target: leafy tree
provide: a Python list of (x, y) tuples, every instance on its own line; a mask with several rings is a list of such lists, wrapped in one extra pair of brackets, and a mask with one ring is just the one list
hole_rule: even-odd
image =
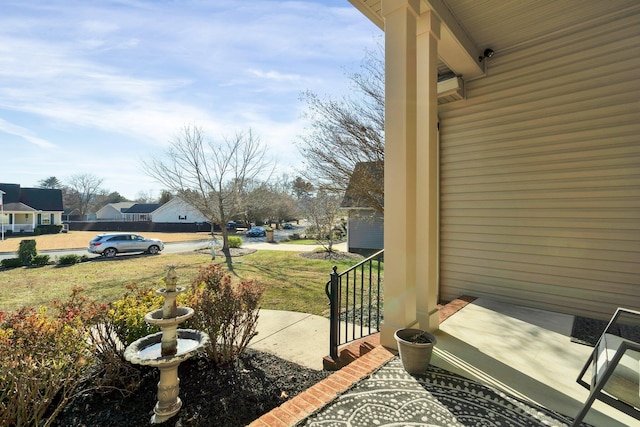
[(376, 170), (371, 174), (379, 179), (368, 180), (353, 190), (359, 193), (356, 198), (363, 201), (378, 212), (383, 213), (384, 187), (382, 178), (384, 167), (384, 61), (382, 45), (377, 51), (368, 51), (361, 65), (361, 72), (348, 75), (355, 89), (354, 96), (338, 100), (321, 98), (309, 90), (301, 96), (308, 105), (308, 110), (305, 116), (310, 122), (310, 126), (297, 143), (299, 149), (305, 160), (302, 172), (303, 178), (321, 188), (333, 193), (340, 193), (346, 190), (357, 164), (363, 162), (371, 164)]
[(100, 190), (100, 193), (95, 195), (94, 199), (91, 203), (91, 208), (96, 211), (106, 205), (112, 203), (116, 203), (128, 201), (129, 200), (116, 191), (110, 192), (106, 190)]
[(184, 127), (176, 138), (171, 141), (170, 147), (163, 158), (156, 157), (147, 162), (143, 162), (145, 172), (198, 211), (210, 221), (213, 230), (214, 224), (220, 225), (223, 237), (223, 251), (229, 261), (230, 255), (226, 222), (246, 211), (246, 187), (272, 166), (266, 158), (266, 148), (251, 131), (239, 132), (232, 137), (217, 141), (207, 139), (202, 129), (192, 125)]
[(53, 189), (61, 189), (63, 186), (61, 182), (54, 176), (52, 176), (45, 179), (38, 181), (38, 188)]
[(174, 196), (173, 195), (170, 191), (166, 190), (162, 190), (161, 195), (158, 201), (159, 204), (164, 204), (171, 200)]
[(298, 199), (306, 198), (311, 196), (314, 190), (314, 186), (309, 182), (303, 179), (302, 177), (298, 176), (292, 183), (292, 188), (294, 196)]

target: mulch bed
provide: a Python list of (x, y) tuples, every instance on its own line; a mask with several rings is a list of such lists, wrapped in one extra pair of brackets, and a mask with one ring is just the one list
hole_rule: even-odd
[(304, 252), (299, 254), (299, 256), (310, 259), (323, 260), (346, 260), (344, 259), (359, 260), (364, 259), (361, 255), (345, 252), (334, 252), (330, 253), (326, 252)]
[[(230, 367), (220, 368), (204, 359), (192, 359), (184, 362), (179, 366), (180, 388), (179, 396), (184, 404), (177, 416), (157, 426), (244, 426), (327, 377), (331, 372), (313, 370), (282, 359), (269, 353), (249, 349)], [(56, 420), (55, 426), (98, 426), (111, 427), (148, 426), (157, 400), (156, 396), (159, 370), (148, 367), (139, 367), (143, 373), (139, 387), (131, 397), (124, 397), (117, 392), (104, 396), (93, 393), (86, 393), (66, 407)]]

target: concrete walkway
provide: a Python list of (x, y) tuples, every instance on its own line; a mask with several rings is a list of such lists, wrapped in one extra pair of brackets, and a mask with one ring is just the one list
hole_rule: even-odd
[(284, 359), (312, 369), (323, 370), (322, 358), (329, 354), (329, 319), (324, 317), (310, 314), (295, 312), (272, 310), (260, 310), (257, 328), (258, 334), (251, 342), (249, 347), (274, 354)]
[[(242, 246), (244, 248), (249, 248), (261, 250), (277, 250), (281, 251), (304, 252), (311, 252), (322, 247), (321, 245), (301, 244), (276, 243), (258, 242), (244, 242)], [(347, 245), (346, 241), (341, 243), (335, 244), (332, 247), (341, 252), (347, 252)]]

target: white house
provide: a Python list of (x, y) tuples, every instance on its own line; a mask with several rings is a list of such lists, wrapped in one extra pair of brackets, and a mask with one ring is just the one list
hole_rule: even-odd
[(164, 204), (151, 213), (151, 221), (155, 223), (195, 223), (208, 222), (208, 219), (192, 206), (188, 204), (178, 197), (175, 197), (168, 202)]
[(32, 232), (39, 226), (58, 225), (62, 225), (63, 202), (62, 191), (58, 189), (53, 189), (31, 188), (22, 187), (18, 184), (0, 183), (0, 191), (2, 195), (2, 211), (0, 218), (1, 227), (4, 232)]
[(361, 253), (365, 254), (374, 252), (384, 248), (384, 216), (373, 207), (380, 209), (381, 201), (381, 192), (378, 186), (382, 186), (384, 173), (382, 163), (370, 162), (359, 162), (355, 166), (340, 207), (347, 209), (348, 213), (347, 228), (347, 247), (349, 252)]
[(106, 220), (117, 221), (124, 220), (124, 211), (135, 205), (135, 202), (120, 202), (118, 203), (110, 203), (106, 205), (100, 209), (96, 212), (96, 220)]

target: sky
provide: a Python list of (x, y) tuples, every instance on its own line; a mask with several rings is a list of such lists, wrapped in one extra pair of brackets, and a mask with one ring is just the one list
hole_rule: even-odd
[(142, 171), (141, 164), (152, 157), (162, 156), (185, 125), (200, 126), (207, 136), (217, 141), (248, 129), (261, 140), (278, 166), (277, 172), (293, 176), (304, 165), (296, 144), (309, 124), (303, 115), (308, 105), (299, 96), (307, 89), (323, 97), (339, 98), (348, 95), (351, 86), (347, 74), (357, 72), (367, 50), (372, 50), (381, 42), (382, 33), (346, 0), (305, 0), (297, 1), (251, 0), (0, 0), (0, 182), (35, 188), (41, 180), (54, 176), (64, 183), (76, 174), (91, 174), (103, 180), (102, 188), (133, 200), (142, 193), (158, 197), (163, 186)]

